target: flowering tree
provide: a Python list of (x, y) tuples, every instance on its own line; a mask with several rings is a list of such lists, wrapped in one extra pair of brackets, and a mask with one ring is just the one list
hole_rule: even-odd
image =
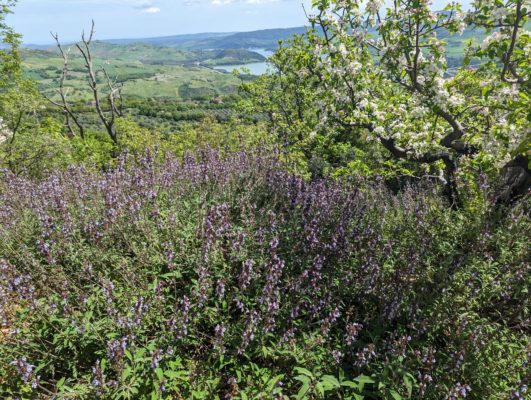
[[(434, 12), (429, 1), (417, 0), (395, 1), (385, 10), (381, 0), (361, 1), (314, 0), (313, 14), (308, 16), (312, 26), (306, 35), (304, 46), (300, 46), (299, 61), (289, 61), (300, 66), (293, 74), (305, 78), (311, 86), (319, 121), (314, 127), (318, 131), (333, 126), (348, 130), (359, 138), (378, 142), (395, 158), (418, 164), (430, 175), (437, 175), (444, 184), (446, 194), (453, 205), (458, 205), (458, 176), (468, 167), (475, 169), (479, 167), (500, 168), (515, 157), (526, 159), (529, 148), (528, 109), (530, 36), (525, 27), (529, 14), (527, 1), (475, 1), (471, 11), (464, 12), (459, 3), (451, 3), (443, 11)], [(462, 32), (469, 26), (487, 31), (488, 35), (481, 45), (471, 44), (460, 68), (449, 68), (445, 38)], [(470, 68), (470, 60), (480, 58), (479, 68)]]

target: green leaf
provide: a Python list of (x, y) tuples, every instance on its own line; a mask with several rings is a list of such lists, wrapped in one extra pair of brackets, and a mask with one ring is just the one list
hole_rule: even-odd
[(413, 386), (413, 381), (411, 377), (407, 375), (402, 378), (407, 389), (408, 394), (408, 398), (411, 398), (412, 394)]
[(35, 369), (34, 373), (35, 375), (49, 364), (47, 363), (42, 363)]
[(294, 370), (299, 373), (307, 376), (311, 378), (314, 378), (313, 373), (306, 369), (301, 367), (295, 367)]
[(320, 396), (323, 397), (325, 396), (325, 393), (327, 390), (321, 382), (318, 382), (315, 387)]
[(303, 381), (302, 385), (298, 392), (296, 396), (296, 399), (299, 400), (304, 399), (309, 390), (310, 384), (308, 377), (302, 377), (307, 379), (305, 380), (307, 381)]
[(311, 382), (311, 379), (308, 377), (304, 375), (297, 375), (299, 376), (295, 376), (294, 379), (299, 381), (303, 383), (307, 383)]
[(345, 376), (345, 374), (343, 370), (341, 368), (339, 371), (339, 381), (342, 382), (344, 380)]
[(334, 389), (340, 388), (341, 386), (338, 380), (334, 376), (330, 375), (324, 375), (321, 379), (320, 381), (322, 384), (325, 390), (328, 391)]
[(365, 383), (363, 384), (370, 383), (368, 384), (376, 383), (374, 382), (376, 381), (369, 377), (364, 375), (361, 375), (354, 379), (354, 380), (360, 383)]
[(66, 378), (64, 377), (60, 379), (56, 384), (57, 389), (58, 389), (62, 388), (65, 382)]
[(128, 377), (132, 375), (133, 371), (131, 367), (126, 367), (123, 371), (121, 376), (122, 380), (124, 380), (128, 378)]
[(276, 376), (270, 380), (269, 381), (267, 386), (267, 390), (268, 392), (272, 392), (274, 389), (276, 385), (284, 376), (283, 374)]
[(186, 380), (188, 377), (188, 372), (183, 370), (179, 371), (176, 371), (168, 370), (164, 372), (164, 375), (168, 378), (173, 379), (177, 379)]
[(343, 381), (342, 383), (341, 381), (341, 386), (357, 389), (359, 389), (359, 384), (356, 383), (351, 381)]
[(126, 349), (124, 352), (124, 353), (128, 360), (132, 362), (133, 361), (133, 357), (131, 353), (131, 352)]
[(390, 393), (394, 400), (403, 400), (403, 398), (399, 393), (394, 390), (390, 390)]

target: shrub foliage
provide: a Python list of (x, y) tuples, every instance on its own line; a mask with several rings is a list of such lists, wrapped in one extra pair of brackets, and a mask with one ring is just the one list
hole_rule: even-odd
[(474, 211), (450, 211), (432, 187), (409, 189), (395, 196), (378, 183), (317, 181), (308, 183), (284, 170), (274, 155), (239, 153), (227, 157), (207, 150), (180, 161), (169, 156), (161, 162), (150, 152), (141, 158), (123, 157), (115, 169), (103, 172), (78, 166), (37, 181), (6, 172), (0, 180), (0, 392), (3, 398), (86, 398), (307, 399), (330, 398), (355, 399), (455, 399), (467, 397), (478, 399), (524, 398), (529, 375), (529, 233), (531, 229), (527, 203), (514, 208), (503, 220), (479, 207)]

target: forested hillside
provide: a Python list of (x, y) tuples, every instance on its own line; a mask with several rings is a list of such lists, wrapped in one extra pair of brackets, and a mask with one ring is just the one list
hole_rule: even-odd
[(130, 44), (141, 43), (167, 47), (172, 47), (182, 49), (238, 49), (259, 48), (271, 50), (276, 50), (279, 40), (286, 40), (297, 34), (304, 34), (307, 28), (305, 27), (295, 27), (297, 28), (275, 29), (261, 30), (249, 32), (221, 33), (209, 33), (190, 35), (179, 35), (167, 37), (154, 38), (115, 40), (108, 40), (109, 43), (118, 44)]
[[(531, 175), (531, 141), (529, 4), (524, 0), (473, 2), (468, 10), (455, 2), (438, 12), (427, 2), (408, 0), (398, 2), (315, 0), (304, 28), (237, 33), (185, 35), (150, 39), (98, 41), (94, 24), (73, 44), (53, 35), (56, 44), (38, 49), (22, 47), (21, 38), (5, 21), (16, 1), (0, 1), (0, 275), (0, 399), (312, 399), (396, 399), (530, 399)], [(232, 74), (215, 69), (225, 65), (248, 65), (266, 60), (259, 50), (274, 50), (267, 73), (257, 76), (244, 71)]]

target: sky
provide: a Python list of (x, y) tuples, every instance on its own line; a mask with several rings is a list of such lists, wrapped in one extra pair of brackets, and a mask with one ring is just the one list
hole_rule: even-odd
[[(308, 22), (303, 8), (310, 9), (311, 0), (19, 0), (14, 13), (8, 17), (8, 22), (17, 32), (22, 34), (24, 43), (31, 44), (48, 44), (53, 42), (50, 32), (57, 33), (62, 41), (77, 41), (83, 30), (89, 30), (93, 18), (96, 25), (96, 39), (142, 38), (206, 32), (227, 32), (248, 31), (272, 28), (283, 28), (301, 26)], [(446, 0), (435, 0), (435, 7), (441, 9)]]
[(125, 38), (140, 38), (204, 32), (230, 32), (301, 26), (307, 22), (302, 3), (309, 8), (310, 0), (19, 0), (14, 13), (8, 17), (8, 22), (18, 32), (22, 34), (24, 43), (43, 44), (52, 43), (50, 32), (58, 33), (62, 41), (77, 40), (83, 29), (90, 30), (91, 18), (96, 22), (96, 39)]

